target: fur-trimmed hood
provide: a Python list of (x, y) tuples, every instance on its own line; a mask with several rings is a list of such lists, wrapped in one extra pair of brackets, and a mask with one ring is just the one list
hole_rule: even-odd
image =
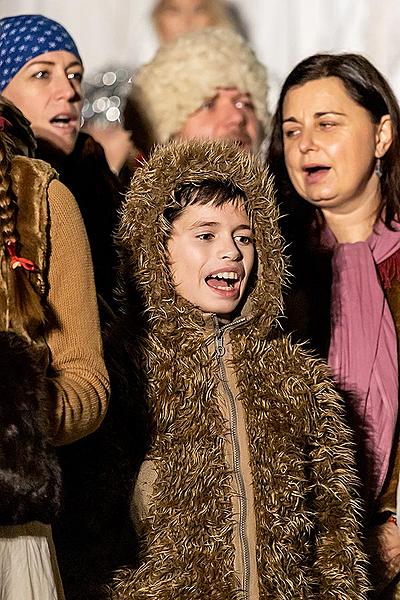
[(236, 146), (219, 141), (193, 141), (181, 143), (175, 142), (156, 148), (148, 163), (136, 171), (126, 199), (117, 239), (122, 252), (125, 277), (132, 281), (141, 294), (148, 312), (150, 322), (160, 320), (180, 325), (203, 326), (202, 312), (177, 295), (172, 279), (165, 249), (168, 226), (163, 217), (165, 209), (176, 206), (175, 191), (186, 184), (198, 184), (206, 180), (218, 180), (231, 183), (243, 191), (247, 199), (246, 208), (254, 230), (257, 270), (246, 301), (246, 312), (253, 327), (261, 337), (266, 335), (281, 313), (281, 293), (286, 274), (281, 238), (278, 226), (278, 212), (275, 204), (273, 182), (266, 169), (256, 157), (242, 151)]
[[(140, 318), (142, 332), (133, 321), (135, 296), (127, 299), (126, 315), (115, 334), (118, 367), (113, 375), (114, 413), (126, 423), (140, 423), (144, 414), (148, 435), (142, 457), (133, 495), (133, 512), (141, 526), (139, 565), (117, 570), (110, 587), (111, 600), (156, 600), (213, 598), (219, 600), (340, 598), (344, 600), (365, 599), (364, 559), (358, 536), (352, 447), (338, 398), (326, 376), (326, 368), (277, 331), (285, 269), (272, 181), (257, 159), (233, 146), (217, 141), (171, 144), (157, 149), (147, 164), (136, 172), (125, 204), (118, 239), (123, 251), (125, 272), (144, 300), (147, 319)], [(183, 299), (175, 291), (165, 249), (169, 229), (163, 216), (166, 207), (174, 208), (176, 188), (210, 179), (230, 182), (242, 190), (247, 198), (247, 210), (253, 227), (258, 268), (240, 317), (223, 326)], [(132, 444), (132, 432), (127, 437)]]

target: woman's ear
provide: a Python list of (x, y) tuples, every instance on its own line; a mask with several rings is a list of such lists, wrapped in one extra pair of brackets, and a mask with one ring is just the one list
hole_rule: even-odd
[(393, 135), (391, 116), (387, 114), (382, 116), (377, 128), (375, 140), (375, 157), (380, 158), (384, 156), (392, 143)]

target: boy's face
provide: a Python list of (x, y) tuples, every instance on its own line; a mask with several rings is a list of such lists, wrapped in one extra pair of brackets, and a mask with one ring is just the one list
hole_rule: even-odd
[(239, 204), (226, 203), (218, 207), (208, 204), (196, 204), (187, 207), (173, 223), (171, 238), (168, 241), (167, 246), (173, 278), (178, 293), (192, 304), (206, 312), (214, 313), (223, 318), (228, 318), (242, 299), (254, 262), (254, 250), (252, 230), (243, 203)]

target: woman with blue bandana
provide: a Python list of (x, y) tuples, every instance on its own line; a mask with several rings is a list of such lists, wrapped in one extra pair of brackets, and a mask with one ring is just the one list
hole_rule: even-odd
[(83, 66), (77, 47), (68, 32), (58, 23), (40, 15), (21, 15), (0, 19), (0, 92), (15, 104), (31, 122), (33, 131), (37, 137), (43, 137), (68, 154), (73, 150), (79, 132), (82, 103), (81, 83), (83, 74)]
[(73, 39), (63, 26), (53, 20), (41, 15), (18, 15), (0, 19), (0, 93), (15, 104), (30, 122), (38, 144), (36, 156), (48, 162), (58, 171), (61, 181), (71, 190), (77, 201), (85, 223), (91, 249), (102, 321), (109, 317), (109, 308), (112, 304), (113, 275), (116, 258), (112, 243), (112, 229), (116, 220), (116, 212), (121, 198), (122, 186), (119, 180), (109, 168), (102, 147), (86, 134), (80, 132), (82, 106), (83, 102), (82, 89), (83, 66), (79, 52)]
[[(57, 173), (49, 164), (33, 158), (36, 142), (27, 119), (9, 100), (0, 95), (0, 451), (0, 599), (5, 600), (63, 600), (64, 595), (58, 571), (50, 526), (60, 506), (61, 488), (60, 468), (53, 447), (70, 444), (91, 433), (98, 427), (106, 412), (109, 383), (104, 363), (90, 251), (81, 214), (69, 190), (58, 180)], [(2, 90), (23, 102), (29, 98), (26, 109), (36, 107), (45, 96), (36, 86), (49, 85), (48, 101), (40, 105), (42, 114), (58, 100), (65, 105), (56, 119), (54, 139), (66, 152), (75, 142), (77, 131), (65, 119), (75, 110), (80, 111), (80, 83), (74, 75), (83, 72), (79, 56), (67, 33), (57, 24), (41, 17), (25, 17), (0, 20), (0, 78)], [(22, 77), (25, 94), (20, 95), (20, 79)], [(68, 86), (73, 90), (65, 97)], [(47, 47), (56, 50), (42, 52)], [(61, 84), (64, 77), (68, 85)]]

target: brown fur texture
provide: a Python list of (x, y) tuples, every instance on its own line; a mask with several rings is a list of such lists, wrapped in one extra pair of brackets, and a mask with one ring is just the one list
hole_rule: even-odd
[[(165, 245), (166, 224), (162, 216), (166, 207), (174, 204), (174, 190), (187, 183), (200, 183), (206, 179), (228, 181), (243, 190), (247, 198), (247, 210), (254, 229), (258, 269), (240, 318), (233, 322), (230, 337), (238, 395), (236, 400), (245, 406), (256, 519), (258, 584), (260, 600), (338, 599), (359, 600), (366, 598), (365, 560), (359, 536), (359, 511), (351, 434), (344, 422), (343, 407), (329, 380), (325, 366), (280, 334), (276, 323), (281, 310), (281, 288), (286, 274), (271, 178), (255, 158), (221, 142), (172, 144), (156, 150), (147, 165), (137, 171), (128, 194), (118, 236), (128, 290), (135, 286), (144, 301), (147, 332), (127, 346), (133, 365), (141, 365), (144, 390), (125, 389), (131, 403), (139, 405), (141, 394), (147, 406), (150, 429), (150, 445), (146, 458), (155, 461), (157, 477), (145, 522), (139, 569), (129, 567), (116, 572), (109, 598), (145, 600), (243, 600), (235, 571), (233, 538), (236, 519), (232, 513), (232, 475), (226, 459), (226, 426), (219, 405), (219, 378), (213, 344), (220, 325), (176, 294), (168, 266)], [(132, 295), (126, 302), (127, 322), (134, 310)]]
[[(18, 524), (36, 520), (50, 522), (59, 508), (61, 489), (60, 470), (49, 440), (48, 409), (52, 399), (46, 376), (48, 360), (48, 350), (40, 331), (31, 323), (21, 320), (13, 292), (13, 287), (9, 285), (9, 262), (3, 257), (4, 265), (3, 276), (0, 282), (0, 345), (1, 395), (0, 419), (2, 426), (0, 444), (0, 524)], [(36, 270), (29, 274), (30, 284), (39, 303), (45, 303), (48, 249), (48, 214), (47, 189), (51, 181), (56, 175), (48, 164), (33, 159), (17, 156), (12, 159), (11, 176), (14, 195), (18, 199), (17, 220), (21, 255), (33, 261)]]
[(22, 524), (31, 521), (50, 523), (59, 508), (61, 491), (61, 474), (54, 451), (51, 447), (48, 433), (49, 429), (46, 410), (49, 403), (49, 392), (40, 354), (34, 346), (13, 332), (0, 332), (0, 419), (1, 425), (0, 448), (0, 525)]
[[(19, 255), (32, 261), (35, 266), (35, 270), (26, 274), (39, 302), (43, 301), (47, 291), (47, 264), (49, 249), (48, 244), (49, 230), (49, 221), (47, 197), (47, 190), (52, 180), (57, 177), (56, 173), (46, 162), (17, 155), (12, 161), (11, 176), (14, 195), (18, 198), (17, 217), (17, 227), (19, 238)], [(2, 309), (0, 313), (0, 329), (6, 329), (11, 326), (13, 330), (25, 336), (35, 339), (40, 333), (40, 327), (36, 321), (28, 322), (22, 318), (13, 294), (14, 289), (8, 263), (5, 271), (6, 277), (2, 279), (0, 287), (0, 305)]]

